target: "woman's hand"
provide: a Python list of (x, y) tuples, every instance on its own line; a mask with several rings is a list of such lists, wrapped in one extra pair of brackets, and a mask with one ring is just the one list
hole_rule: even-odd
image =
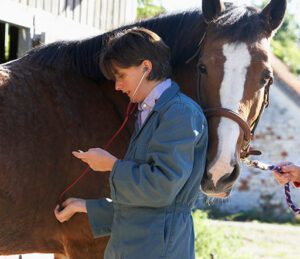
[(276, 181), (282, 185), (283, 185), (289, 182), (300, 182), (300, 167), (299, 167), (294, 164), (290, 162), (281, 162), (280, 164), (276, 165), (276, 166), (281, 168), (281, 172), (274, 171), (274, 174)]
[(86, 201), (83, 199), (73, 198), (69, 198), (62, 203), (63, 209), (64, 210), (59, 211), (59, 205), (57, 205), (54, 211), (55, 216), (59, 222), (60, 221), (62, 223), (69, 220), (75, 213), (79, 212), (83, 213), (87, 213), (86, 205)]
[(293, 182), (300, 182), (300, 167), (290, 162), (286, 162), (281, 166), (281, 170), (284, 174), (288, 174), (290, 176), (290, 180)]
[(281, 173), (280, 173), (276, 171), (274, 171), (274, 175), (276, 180), (279, 184), (284, 185), (289, 182), (291, 181), (290, 175), (289, 174)]
[(117, 158), (105, 150), (100, 148), (92, 148), (85, 152), (81, 152), (73, 151), (72, 154), (76, 157), (87, 163), (94, 171), (102, 171), (100, 172), (107, 171), (111, 171), (117, 159)]

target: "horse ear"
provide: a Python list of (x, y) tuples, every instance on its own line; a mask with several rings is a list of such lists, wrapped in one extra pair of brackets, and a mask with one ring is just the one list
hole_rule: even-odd
[(281, 24), (283, 20), (287, 5), (287, 1), (285, 0), (271, 0), (267, 6), (262, 10), (260, 15), (267, 23), (271, 31), (273, 31), (280, 27)]
[(205, 19), (205, 22), (209, 23), (210, 22), (217, 18), (220, 13), (225, 10), (225, 6), (222, 0), (202, 0), (202, 9), (203, 15)]

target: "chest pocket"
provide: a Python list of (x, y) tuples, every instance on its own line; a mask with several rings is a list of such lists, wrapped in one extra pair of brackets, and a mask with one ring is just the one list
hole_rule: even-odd
[(143, 163), (147, 162), (147, 157), (149, 150), (149, 142), (150, 144), (152, 138), (155, 133), (156, 129), (158, 126), (158, 115), (156, 112), (152, 112), (146, 120), (144, 126), (141, 130), (133, 145), (135, 146), (134, 156), (133, 158), (138, 162)]
[(137, 162), (146, 162), (146, 159), (148, 151), (148, 143), (139, 143), (141, 144), (137, 144), (136, 147), (134, 157)]

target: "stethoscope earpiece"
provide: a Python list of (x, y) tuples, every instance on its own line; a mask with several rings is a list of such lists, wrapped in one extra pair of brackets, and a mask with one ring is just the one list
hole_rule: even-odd
[(134, 97), (137, 92), (137, 91), (139, 88), (148, 70), (147, 66), (146, 68), (145, 66), (143, 69), (143, 74), (134, 92), (132, 96), (132, 99)]

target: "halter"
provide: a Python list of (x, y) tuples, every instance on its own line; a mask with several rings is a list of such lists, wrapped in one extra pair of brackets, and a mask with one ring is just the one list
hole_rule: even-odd
[[(244, 134), (244, 142), (242, 146), (240, 154), (240, 158), (243, 159), (251, 155), (260, 155), (262, 151), (251, 149), (250, 147), (250, 143), (253, 138), (255, 131), (264, 109), (268, 107), (269, 101), (269, 89), (273, 82), (273, 79), (271, 78), (268, 83), (265, 87), (264, 92), (264, 99), (258, 115), (254, 122), (250, 126), (247, 121), (242, 118), (241, 115), (229, 109), (221, 107), (212, 107), (204, 109), (204, 113), (207, 118), (208, 119), (212, 117), (225, 117), (237, 123), (242, 130)], [(201, 97), (200, 90), (202, 89), (201, 74), (200, 68), (197, 64), (197, 79), (196, 94), (197, 102), (201, 105)], [(199, 42), (196, 52), (185, 62), (188, 63), (196, 57), (201, 55), (201, 51), (202, 45), (206, 36), (206, 32), (205, 32)]]
[[(207, 108), (203, 110), (207, 118), (216, 117), (225, 117), (237, 123), (242, 130), (244, 134), (244, 142), (241, 149), (240, 156), (241, 159), (248, 157), (250, 155), (260, 155), (262, 151), (251, 149), (250, 144), (254, 136), (255, 130), (257, 126), (263, 112), (268, 106), (269, 102), (269, 88), (273, 81), (271, 78), (268, 83), (265, 87), (264, 94), (264, 100), (261, 107), (258, 115), (254, 122), (249, 126), (248, 122), (241, 117), (241, 115), (229, 109), (221, 107)], [(197, 92), (198, 92), (197, 97), (198, 102), (200, 103), (200, 97), (199, 92), (202, 86), (201, 81), (201, 73), (198, 68), (197, 75), (198, 79)]]
[[(254, 122), (250, 126), (247, 121), (242, 118), (239, 114), (231, 110), (226, 108), (218, 107), (208, 108), (204, 109), (204, 113), (207, 118), (214, 117), (225, 117), (237, 123), (242, 130), (244, 134), (244, 142), (240, 154), (241, 159), (247, 166), (257, 168), (263, 170), (274, 170), (282, 174), (281, 168), (277, 166), (273, 165), (266, 164), (256, 160), (251, 160), (247, 158), (250, 155), (259, 155), (262, 153), (258, 150), (254, 150), (250, 148), (250, 143), (253, 138), (256, 128), (264, 110), (268, 107), (269, 103), (269, 89), (273, 82), (272, 76), (264, 89), (264, 99), (258, 115)], [(296, 214), (300, 214), (300, 209), (293, 202), (291, 196), (289, 183), (284, 184), (284, 190), (286, 198), (286, 201), (290, 209)], [(200, 68), (201, 67), (197, 66), (197, 76), (196, 97), (199, 104), (201, 104), (201, 99), (200, 90), (202, 89), (201, 74)], [(202, 44), (207, 33), (205, 32), (198, 45), (196, 52), (185, 62), (188, 63), (192, 60), (199, 55), (200, 56)]]

